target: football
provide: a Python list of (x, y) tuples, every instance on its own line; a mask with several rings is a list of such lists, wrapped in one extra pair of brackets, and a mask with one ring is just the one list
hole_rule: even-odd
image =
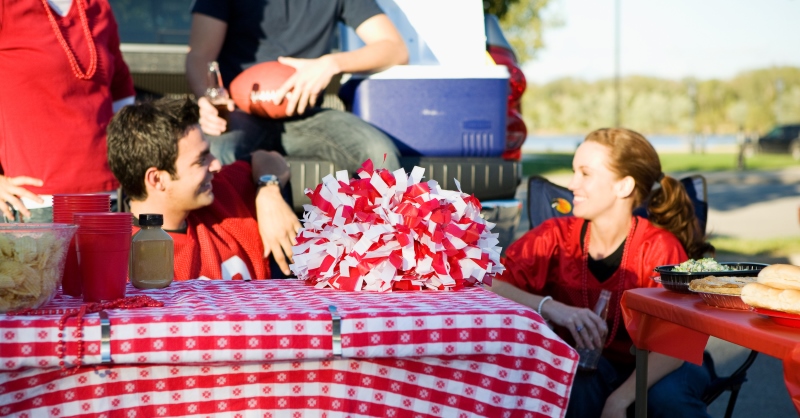
[(231, 83), (230, 90), (233, 99), (237, 107), (247, 113), (263, 117), (277, 119), (286, 117), (286, 109), (287, 101), (286, 97), (275, 97), (275, 91), (289, 78), (295, 73), (295, 69), (276, 61), (271, 61), (257, 64), (240, 73)]

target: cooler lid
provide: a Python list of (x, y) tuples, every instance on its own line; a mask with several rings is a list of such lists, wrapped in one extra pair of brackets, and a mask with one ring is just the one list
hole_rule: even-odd
[(377, 73), (367, 74), (353, 74), (352, 77), (356, 79), (362, 79), (366, 78), (371, 79), (509, 79), (509, 73), (506, 66), (499, 65), (464, 66), (440, 65), (398, 65)]

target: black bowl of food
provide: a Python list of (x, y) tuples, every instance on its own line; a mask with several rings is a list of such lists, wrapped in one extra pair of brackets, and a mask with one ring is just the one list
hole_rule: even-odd
[(769, 264), (744, 262), (717, 262), (712, 259), (702, 259), (700, 260), (692, 260), (679, 264), (659, 266), (653, 270), (660, 275), (653, 278), (656, 281), (662, 284), (665, 289), (681, 293), (692, 293), (689, 289), (689, 285), (692, 280), (712, 276), (745, 277), (756, 277), (761, 270)]

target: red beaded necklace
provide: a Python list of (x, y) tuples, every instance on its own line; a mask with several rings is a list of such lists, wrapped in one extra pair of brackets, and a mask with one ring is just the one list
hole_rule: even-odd
[(97, 55), (96, 48), (88, 22), (84, 5), (82, 0), (73, 0), (78, 11), (83, 30), (89, 50), (89, 66), (85, 74), (80, 68), (73, 52), (67, 43), (49, 5), (47, 4), (47, 0), (41, 0), (47, 14), (53, 30), (62, 48), (66, 54), (74, 75), (79, 79), (88, 80), (92, 78), (95, 73), (97, 66)]
[(29, 309), (24, 311), (13, 313), (8, 313), (8, 315), (23, 315), (27, 316), (42, 315), (62, 315), (58, 323), (59, 334), (58, 335), (59, 340), (56, 349), (57, 354), (59, 358), (59, 365), (63, 371), (67, 371), (66, 362), (66, 344), (65, 333), (66, 323), (69, 318), (75, 316), (77, 321), (76, 328), (76, 336), (78, 343), (77, 356), (72, 373), (76, 372), (82, 364), (82, 360), (84, 353), (83, 328), (84, 316), (88, 313), (94, 313), (109, 309), (130, 309), (144, 307), (164, 307), (163, 302), (155, 300), (148, 296), (143, 295), (139, 295), (108, 302), (83, 304), (80, 308), (64, 309)]
[[(619, 268), (618, 287), (616, 293), (616, 305), (609, 305), (616, 307), (612, 329), (607, 339), (604, 347), (606, 348), (610, 346), (617, 332), (620, 320), (621, 312), (620, 306), (622, 293), (624, 290), (625, 276), (629, 249), (632, 245), (632, 240), (636, 227), (638, 224), (638, 220), (634, 215), (628, 235), (624, 243), (623, 256)], [(589, 308), (588, 293), (588, 264), (590, 235), (591, 221), (587, 226), (582, 257), (582, 285), (581, 289), (584, 307)]]

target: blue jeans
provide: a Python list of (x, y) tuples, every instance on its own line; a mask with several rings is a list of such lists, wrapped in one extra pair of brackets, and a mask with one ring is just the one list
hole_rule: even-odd
[(211, 144), (211, 152), (224, 164), (229, 164), (239, 159), (246, 159), (251, 152), (260, 149), (277, 151), (291, 157), (303, 157), (333, 162), (337, 170), (345, 169), (352, 176), (365, 160), (371, 159), (376, 168), (385, 168), (391, 171), (399, 169), (398, 151), (391, 139), (381, 131), (353, 114), (336, 110), (312, 108), (301, 116), (278, 120), (268, 119), (250, 115), (238, 110), (230, 114), (228, 131), (219, 136), (207, 136)]
[[(686, 362), (683, 365), (654, 384), (648, 391), (648, 418), (692, 418), (696, 417), (709, 418), (702, 396), (705, 390), (710, 384), (711, 376), (706, 367)], [(616, 367), (605, 358), (601, 358), (596, 371), (592, 372), (578, 371), (573, 386), (566, 417), (571, 418), (581, 418), (600, 417), (606, 400), (610, 394), (620, 386), (633, 372), (633, 365)], [(628, 410), (628, 416), (632, 416), (633, 404)]]

